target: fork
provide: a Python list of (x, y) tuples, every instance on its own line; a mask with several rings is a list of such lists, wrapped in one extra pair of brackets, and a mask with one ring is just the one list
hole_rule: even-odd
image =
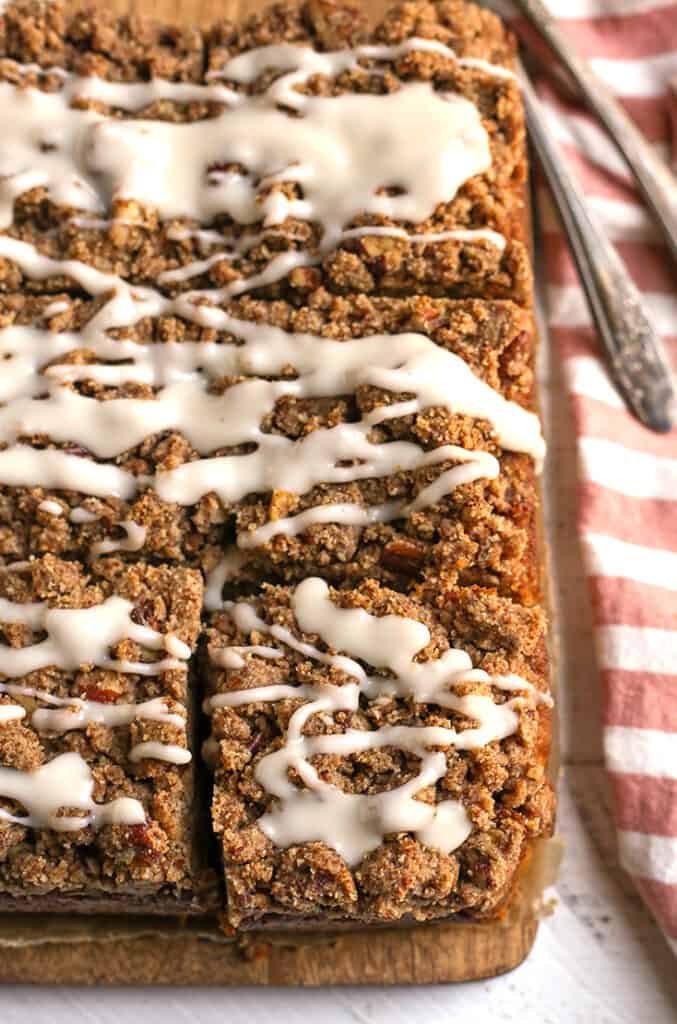
[(555, 19), (548, 10), (542, 0), (515, 0), (515, 4), (524, 14), (544, 39), (574, 81), (587, 104), (604, 126), (634, 175), (645, 202), (652, 211), (668, 243), (673, 259), (677, 260), (677, 181), (668, 167), (653, 150), (603, 81), (596, 75), (587, 61), (578, 55), (560, 30)]
[(646, 316), (639, 293), (614, 247), (586, 202), (580, 187), (568, 171), (549, 132), (540, 102), (521, 64), (519, 74), (530, 137), (543, 168), (564, 225), (598, 334), (608, 359), (612, 373), (625, 400), (639, 420), (655, 432), (668, 432), (672, 426), (674, 394), (670, 370), (659, 338)]

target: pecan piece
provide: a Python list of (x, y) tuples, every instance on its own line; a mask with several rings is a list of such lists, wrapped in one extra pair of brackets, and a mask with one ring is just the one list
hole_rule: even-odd
[(381, 557), (381, 564), (390, 571), (407, 576), (416, 576), (420, 571), (425, 561), (426, 552), (424, 546), (414, 541), (404, 538), (391, 541), (384, 547)]

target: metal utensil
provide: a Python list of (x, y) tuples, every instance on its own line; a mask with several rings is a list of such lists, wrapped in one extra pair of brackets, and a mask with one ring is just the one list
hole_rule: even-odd
[(516, 0), (516, 5), (525, 15), (545, 40), (574, 80), (586, 102), (604, 126), (631, 170), (647, 205), (652, 211), (664, 234), (674, 259), (677, 260), (677, 181), (668, 167), (655, 153), (602, 80), (595, 74), (587, 61), (576, 53), (541, 0)]
[(520, 67), (520, 78), (531, 139), (542, 165), (564, 225), (598, 333), (608, 358), (613, 375), (626, 402), (641, 422), (659, 433), (671, 430), (674, 393), (669, 367), (662, 350), (662, 345), (644, 311), (640, 295), (615, 249), (586, 203), (582, 191), (568, 171), (548, 130), (540, 103), (524, 70)]

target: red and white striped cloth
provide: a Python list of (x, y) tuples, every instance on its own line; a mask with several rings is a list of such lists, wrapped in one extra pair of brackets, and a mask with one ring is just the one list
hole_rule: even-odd
[[(604, 689), (604, 742), (607, 767), (614, 787), (620, 858), (677, 954), (677, 430), (663, 437), (646, 430), (627, 412), (607, 374), (576, 273), (559, 223), (543, 202), (549, 326), (555, 352), (564, 364), (578, 436), (579, 469), (578, 522), (590, 584), (599, 663)], [(614, 92), (649, 140), (669, 159), (677, 150), (677, 99), (670, 85), (677, 80), (677, 3), (664, 0), (550, 0), (549, 6), (561, 19), (561, 28)], [(539, 87), (556, 140), (642, 292), (654, 325), (663, 336), (672, 365), (677, 369), (677, 273), (659, 234), (642, 205), (627, 168), (600, 127), (584, 108), (562, 100), (545, 82)]]

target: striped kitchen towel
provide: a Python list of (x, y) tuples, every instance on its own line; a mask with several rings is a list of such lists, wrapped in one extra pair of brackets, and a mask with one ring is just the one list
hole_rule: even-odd
[[(580, 285), (558, 221), (544, 212), (549, 327), (554, 346), (565, 368), (578, 436), (579, 478), (578, 522), (590, 584), (600, 670), (605, 691), (604, 747), (615, 796), (620, 858), (677, 953), (677, 431), (662, 437), (644, 429), (626, 410), (605, 369)], [(550, 8), (561, 18), (561, 28), (614, 92), (649, 140), (670, 161), (677, 127), (672, 86), (677, 76), (677, 3), (664, 0), (550, 0)], [(677, 368), (677, 274), (661, 238), (644, 209), (629, 172), (602, 129), (584, 108), (560, 97), (545, 83), (539, 85), (553, 134), (641, 291), (654, 325), (663, 336), (673, 368)]]

